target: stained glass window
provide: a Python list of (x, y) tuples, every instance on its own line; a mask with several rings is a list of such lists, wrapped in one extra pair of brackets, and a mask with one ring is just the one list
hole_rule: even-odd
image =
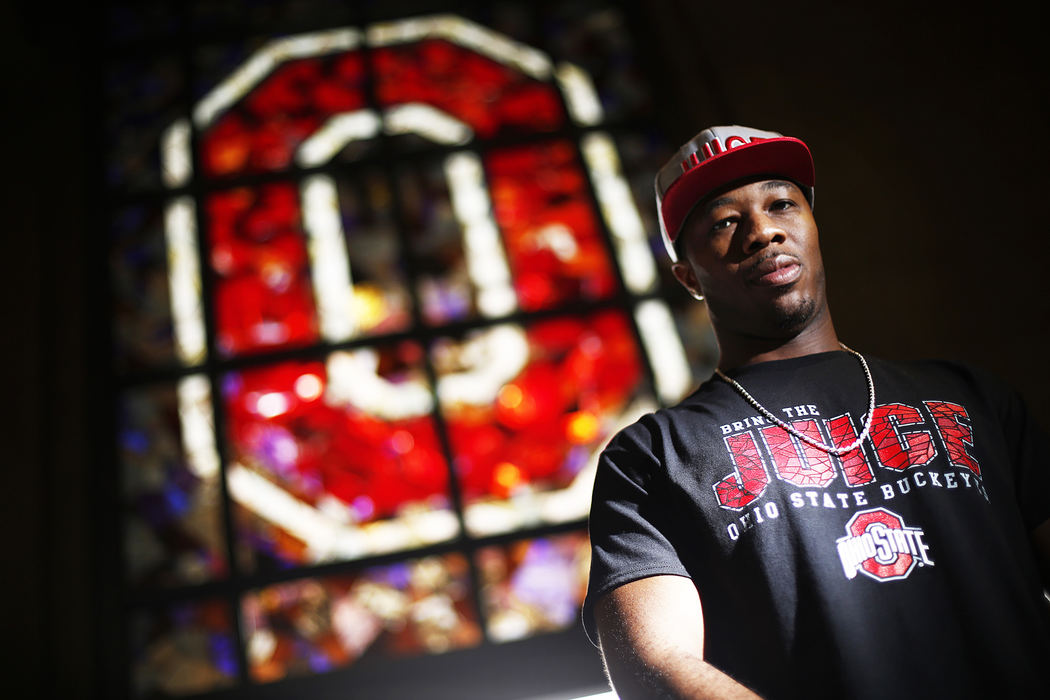
[(618, 312), (602, 311), (589, 316), (545, 319), (525, 328), (509, 325), (480, 330), (463, 341), (436, 344), (434, 364), (439, 377), (439, 397), (448, 428), (467, 529), (479, 535), (518, 529), (528, 524), (563, 522), (585, 518), (589, 505), (594, 453), (640, 397), (640, 358), (627, 320)]
[(590, 200), (585, 174), (577, 162), (578, 156), (575, 145), (561, 140), (537, 145), (491, 151), (487, 159), (488, 182), (492, 193), (495, 220), (500, 228), (519, 303), (524, 310), (535, 310), (552, 307), (576, 299), (595, 299), (611, 296), (616, 288), (612, 266), (601, 238), (597, 215)]
[[(109, 260), (116, 441), (121, 489), (122, 592), (129, 613), (119, 629), (129, 698), (245, 693), (327, 675), (361, 683), (373, 664), (387, 673), (435, 656), (448, 657), (465, 697), (483, 672), (473, 660), (514, 653), (515, 645), (581, 636), (578, 620), (588, 565), (585, 523), (598, 452), (613, 433), (642, 413), (683, 396), (714, 356), (704, 318), (688, 318), (668, 274), (655, 263), (661, 248), (651, 209), (650, 177), (669, 149), (649, 127), (650, 97), (632, 50), (629, 18), (621, 5), (585, 0), (539, 6), (528, 3), (481, 4), (473, 13), (404, 12), (316, 0), (123, 5), (110, 11), (111, 55), (107, 76), (105, 179), (110, 189)], [(601, 667), (584, 641), (595, 681), (601, 685)]]
[(485, 547), (478, 552), (479, 569), (483, 587), (483, 603), (490, 637), (497, 641), (509, 641), (544, 631), (559, 630), (575, 623), (585, 595), (589, 562), (589, 545), (585, 534), (578, 532), (517, 541), (506, 545)]
[(177, 360), (168, 273), (167, 249), (165, 245), (163, 212), (159, 206), (138, 205), (129, 206), (114, 213), (111, 229), (110, 252), (110, 292), (112, 301), (111, 322), (114, 350), (113, 363), (121, 372), (175, 365)]
[(166, 697), (187, 696), (230, 687), (236, 683), (239, 668), (233, 633), (233, 620), (228, 606), (221, 599), (203, 598), (192, 602), (176, 604), (160, 610), (140, 611), (132, 614), (130, 634), (133, 652), (130, 671), (130, 680), (134, 695), (141, 697)]
[(304, 579), (249, 592), (244, 598), (242, 608), (251, 677), (260, 682), (343, 667), (369, 656), (399, 657), (442, 652), (478, 645), (482, 636), (471, 600), (472, 587), (467, 560), (460, 554), (419, 558), (365, 569), (353, 574)]
[(414, 342), (406, 341), (393, 346), (375, 346), (333, 353), (326, 362), (286, 362), (229, 374), (222, 379), (229, 445), (227, 475), (231, 496), (237, 505), (237, 539), (242, 564), (249, 570), (266, 562), (280, 568), (334, 559), (349, 559), (448, 540), (458, 533), (458, 522), (450, 510), (448, 469), (430, 412), (431, 392), (420, 367), (423, 352)]

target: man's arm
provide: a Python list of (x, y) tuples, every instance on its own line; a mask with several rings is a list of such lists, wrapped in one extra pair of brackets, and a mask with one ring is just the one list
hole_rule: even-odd
[(671, 575), (662, 575), (641, 579), (618, 587), (596, 602), (595, 615), (602, 652), (610, 679), (621, 700), (663, 698), (696, 700), (719, 699), (757, 699), (757, 695), (704, 660), (704, 627), (701, 603), (696, 587), (689, 578)]

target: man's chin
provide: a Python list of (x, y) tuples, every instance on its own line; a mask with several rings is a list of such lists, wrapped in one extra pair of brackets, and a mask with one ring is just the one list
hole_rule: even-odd
[(805, 298), (787, 307), (776, 307), (773, 320), (775, 325), (779, 330), (787, 335), (794, 335), (804, 330), (816, 314), (817, 306), (815, 301), (811, 298)]

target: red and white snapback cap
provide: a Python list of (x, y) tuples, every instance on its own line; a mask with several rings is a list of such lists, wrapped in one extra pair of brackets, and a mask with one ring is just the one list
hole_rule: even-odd
[(786, 177), (800, 185), (812, 206), (814, 195), (815, 169), (809, 148), (801, 140), (774, 132), (733, 125), (712, 127), (704, 130), (684, 145), (657, 173), (655, 184), (657, 208), (663, 242), (672, 261), (678, 262), (674, 244), (686, 219), (696, 205), (714, 191), (735, 181), (757, 176)]

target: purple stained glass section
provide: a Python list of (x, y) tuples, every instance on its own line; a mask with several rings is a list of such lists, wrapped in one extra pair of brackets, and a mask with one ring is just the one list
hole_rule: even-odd
[(518, 541), (507, 545), (487, 547), (479, 550), (477, 557), (482, 582), (482, 597), (489, 636), (498, 641), (506, 641), (567, 628), (577, 624), (579, 611), (585, 597), (589, 564), (589, 542), (585, 533), (574, 532), (566, 534)]
[[(119, 406), (119, 445), (122, 468), (122, 494), (124, 505), (124, 551), (126, 575), (130, 584), (136, 588), (161, 587), (201, 583), (227, 576), (228, 570), (224, 545), (217, 461), (207, 461), (207, 449), (192, 457), (185, 448), (177, 386), (165, 385), (138, 388), (126, 392)], [(183, 380), (183, 410), (197, 411), (205, 420), (210, 403), (201, 391), (202, 376)]]

